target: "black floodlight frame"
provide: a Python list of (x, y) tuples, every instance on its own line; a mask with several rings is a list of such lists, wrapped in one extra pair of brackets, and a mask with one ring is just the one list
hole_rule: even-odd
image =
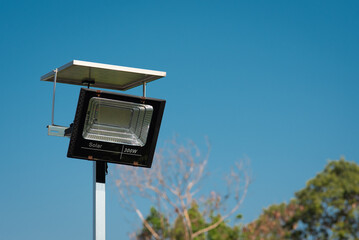
[[(164, 100), (130, 95), (98, 90), (82, 88), (80, 93), (75, 118), (73, 125), (67, 157), (95, 161), (100, 161), (112, 163), (130, 165), (134, 166), (150, 168), (152, 164), (153, 159), (158, 136), (163, 114), (166, 101)], [(146, 143), (142, 147), (123, 144), (85, 139), (82, 134), (84, 129), (85, 121), (90, 100), (93, 97), (116, 100), (132, 103), (151, 105), (153, 108), (153, 112), (148, 132)]]

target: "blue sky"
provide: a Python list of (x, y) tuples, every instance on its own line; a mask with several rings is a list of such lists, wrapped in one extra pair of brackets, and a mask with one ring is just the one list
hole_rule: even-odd
[[(0, 1), (0, 58), (2, 90), (0, 96), (2, 108), (0, 149), (2, 153), (0, 172), (0, 239), (90, 239), (92, 235), (92, 162), (66, 158), (68, 139), (47, 136), (46, 126), (51, 120), (52, 84), (39, 81), (42, 75), (74, 59), (156, 70), (166, 71), (168, 77), (148, 84), (147, 96), (166, 99), (167, 103), (159, 138), (158, 148), (175, 135), (184, 141), (191, 139), (201, 145), (206, 135), (211, 140), (212, 149), (208, 169), (214, 177), (221, 178), (235, 161), (248, 157), (251, 162), (252, 182), (246, 199), (240, 210), (246, 222), (254, 220), (267, 205), (290, 200), (296, 191), (304, 187), (307, 180), (323, 169), (329, 159), (338, 159), (341, 155), (359, 164), (359, 30), (359, 3), (354, 1), (97, 1)], [(116, 190), (113, 186), (114, 179), (108, 179), (107, 196), (107, 239), (127, 239), (127, 235), (139, 225), (137, 219), (120, 207)], [(80, 87), (58, 84), (56, 102), (55, 123), (68, 126), (73, 119)], [(127, 93), (141, 95), (141, 89), (134, 89)], [(219, 183), (212, 186), (216, 189), (222, 188)]]

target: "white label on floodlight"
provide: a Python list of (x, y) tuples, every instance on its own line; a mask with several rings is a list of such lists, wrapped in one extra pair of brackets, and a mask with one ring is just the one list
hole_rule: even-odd
[(124, 153), (129, 153), (136, 154), (138, 150), (139, 149), (135, 149), (125, 148), (124, 151)]
[(89, 147), (100, 149), (101, 147), (102, 149), (102, 145), (97, 143), (94, 143), (90, 142), (89, 145)]

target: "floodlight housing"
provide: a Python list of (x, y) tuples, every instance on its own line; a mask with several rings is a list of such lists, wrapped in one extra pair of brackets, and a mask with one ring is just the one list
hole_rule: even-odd
[(131, 165), (145, 167), (151, 167), (165, 104), (165, 100), (141, 97), (124, 94), (81, 88), (77, 109), (71, 135), (67, 156), (71, 158), (75, 158)]

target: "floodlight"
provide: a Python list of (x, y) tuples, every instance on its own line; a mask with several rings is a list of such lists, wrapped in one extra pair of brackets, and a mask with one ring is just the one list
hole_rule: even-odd
[(147, 98), (117, 93), (82, 88), (80, 94), (67, 156), (73, 158), (77, 158), (91, 160), (95, 160), (146, 167), (151, 167), (153, 157), (158, 135), (165, 104), (165, 100)]
[[(42, 76), (41, 81), (53, 81), (52, 118), (51, 125), (48, 125), (48, 135), (66, 137), (70, 137), (70, 141), (67, 156), (71, 158), (87, 159), (93, 161), (94, 170), (93, 174), (94, 192), (93, 200), (94, 214), (93, 222), (94, 230), (94, 240), (105, 240), (105, 181), (107, 169), (107, 162), (150, 168), (153, 158), (165, 104), (165, 100), (145, 97), (147, 83), (166, 76), (165, 72), (134, 68), (105, 64), (74, 60)], [(54, 124), (54, 115), (56, 82), (76, 85), (87, 86), (87, 88), (81, 88), (74, 121), (70, 127), (59, 126)], [(90, 89), (88, 87), (104, 88), (123, 91), (143, 85), (143, 97)]]
[[(151, 167), (153, 157), (160, 126), (165, 104), (165, 100), (156, 99), (145, 97), (145, 87), (147, 83), (166, 76), (165, 72), (126, 67), (74, 60), (42, 76), (41, 81), (54, 81), (54, 87), (52, 117), (52, 124), (48, 126), (48, 134), (55, 136), (70, 136), (70, 142), (67, 157), (91, 160), (146, 167)], [(75, 119), (72, 128), (63, 127), (54, 124), (54, 106), (56, 82), (77, 85), (85, 85), (89, 87), (106, 88), (124, 91), (142, 85), (144, 89), (142, 97), (97, 90), (81, 89)]]

